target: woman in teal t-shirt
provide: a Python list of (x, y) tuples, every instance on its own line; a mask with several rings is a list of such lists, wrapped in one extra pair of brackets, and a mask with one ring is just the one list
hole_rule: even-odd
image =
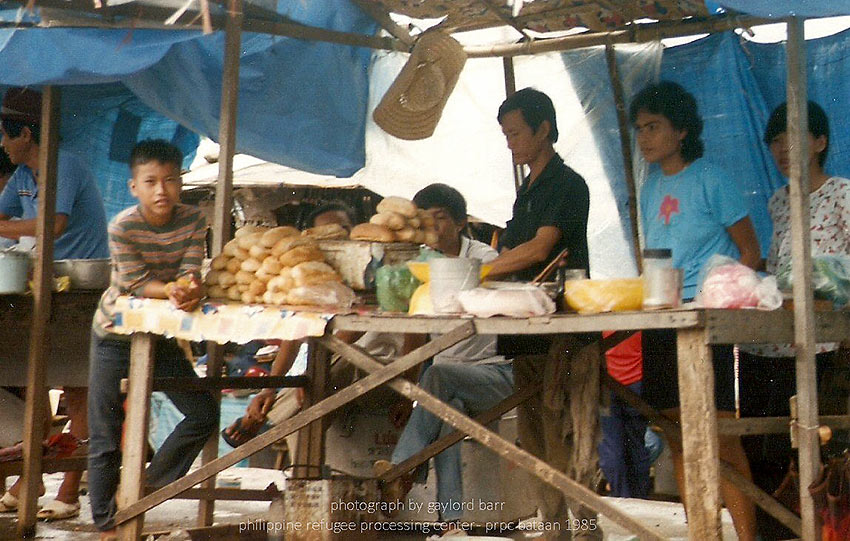
[[(637, 133), (637, 141), (644, 159), (655, 167), (641, 188), (640, 203), (645, 247), (653, 249), (667, 248), (672, 250), (674, 267), (684, 269), (683, 294), (686, 299), (694, 298), (698, 289), (697, 277), (702, 266), (714, 254), (727, 255), (754, 269), (760, 262), (760, 250), (742, 193), (732, 178), (715, 165), (702, 158), (703, 145), (700, 139), (702, 124), (694, 97), (676, 83), (662, 82), (642, 89), (630, 104), (630, 119)], [(643, 340), (644, 368), (644, 398), (667, 416), (676, 419), (680, 416), (675, 331), (644, 331)], [(712, 347), (715, 377), (715, 399), (719, 417), (734, 417), (734, 359), (731, 346)], [(751, 541), (756, 538), (755, 504), (730, 482), (721, 480), (721, 494), (732, 517), (739, 540)], [(720, 458), (730, 463), (741, 474), (750, 479), (749, 465), (739, 437), (721, 436), (719, 446)], [(681, 452), (674, 452), (673, 457), (680, 493), (684, 495), (684, 481)]]

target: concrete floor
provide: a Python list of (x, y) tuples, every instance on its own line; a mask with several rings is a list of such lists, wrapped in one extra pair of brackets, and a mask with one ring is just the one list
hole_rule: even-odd
[[(674, 503), (628, 499), (612, 499), (618, 507), (656, 530), (665, 537), (671, 539), (686, 539), (687, 534), (682, 505)], [(99, 538), (91, 522), (88, 499), (83, 495), (81, 515), (74, 519), (49, 523), (39, 522), (35, 539), (61, 541), (93, 541)], [(188, 500), (172, 500), (146, 513), (145, 528), (152, 531), (174, 530), (193, 526), (197, 511), (197, 502)], [(263, 502), (246, 502), (222, 501), (216, 503), (215, 523), (246, 523), (264, 518), (270, 505)], [(223, 472), (222, 477), (232, 485), (238, 478), (241, 488), (264, 489), (271, 481), (283, 488), (284, 478), (282, 473), (272, 470), (253, 468), (232, 468)], [(607, 541), (625, 541), (637, 538), (603, 517), (599, 521)], [(0, 518), (0, 540), (18, 539), (15, 529), (16, 518), (14, 514), (2, 514)], [(61, 481), (62, 474), (45, 475), (47, 495), (41, 498), (41, 503), (46, 503), (56, 491)], [(723, 539), (736, 539), (729, 514), (723, 511)], [(407, 535), (392, 534), (381, 539), (420, 541), (426, 538), (425, 534)], [(508, 539), (522, 540), (541, 539), (539, 534), (529, 531), (525, 533), (515, 531)], [(497, 532), (490, 535), (501, 535)]]

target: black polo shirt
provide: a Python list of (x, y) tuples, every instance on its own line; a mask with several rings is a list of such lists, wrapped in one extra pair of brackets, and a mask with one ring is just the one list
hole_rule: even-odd
[[(587, 240), (587, 226), (589, 207), (589, 191), (583, 178), (564, 163), (556, 153), (535, 181), (529, 186), (529, 176), (524, 179), (513, 207), (513, 215), (500, 238), (499, 248), (513, 248), (534, 238), (539, 227), (554, 226), (562, 232), (561, 237), (544, 261), (511, 275), (516, 280), (531, 281), (563, 248), (569, 248), (567, 268), (584, 269), (589, 274), (589, 266)], [(552, 336), (544, 335), (500, 335), (497, 342), (499, 354), (512, 358), (518, 355), (543, 354), (548, 352)]]
[(535, 237), (540, 227), (549, 226), (557, 227), (563, 233), (544, 261), (513, 274), (513, 279), (531, 281), (564, 247), (569, 249), (567, 267), (589, 271), (587, 239), (587, 226), (589, 207), (589, 191), (583, 178), (564, 163), (560, 156), (555, 154), (535, 181), (529, 186), (530, 178), (526, 177), (523, 181), (513, 206), (513, 214), (500, 238), (499, 249), (512, 248), (529, 241)]

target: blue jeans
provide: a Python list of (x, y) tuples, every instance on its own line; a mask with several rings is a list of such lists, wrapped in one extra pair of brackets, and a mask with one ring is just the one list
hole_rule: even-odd
[[(598, 448), (600, 466), (611, 488), (609, 495), (615, 497), (644, 498), (650, 493), (650, 455), (645, 443), (647, 422), (638, 412), (612, 393), (609, 415), (601, 417), (602, 439)], [(642, 382), (639, 381), (628, 386), (629, 390), (637, 394), (641, 392)]]
[[(88, 411), (89, 435), (88, 474), (89, 491), (93, 520), (99, 531), (108, 530), (115, 526), (113, 519), (116, 509), (115, 494), (120, 475), (122, 426), (124, 418), (123, 397), (120, 391), (120, 381), (128, 375), (131, 342), (100, 338), (92, 333), (90, 356)], [(146, 472), (146, 485), (163, 486), (184, 476), (210, 436), (218, 430), (219, 410), (211, 393), (203, 391), (180, 392), (170, 391), (165, 393), (185, 417), (168, 437), (153, 458)], [(156, 342), (154, 377), (197, 377), (189, 362), (174, 340), (161, 339)]]
[[(424, 371), (420, 379), (420, 385), (424, 390), (463, 413), (474, 416), (494, 406), (513, 393), (513, 372), (511, 363), (472, 365), (461, 363), (440, 363), (431, 366)], [(459, 442), (434, 457), (435, 470), (437, 477), (437, 498), (440, 504), (442, 521), (451, 521), (461, 518), (463, 501), (461, 448)], [(390, 460), (397, 464), (411, 457), (438, 439), (455, 430), (419, 405), (413, 411), (410, 418), (401, 435)]]

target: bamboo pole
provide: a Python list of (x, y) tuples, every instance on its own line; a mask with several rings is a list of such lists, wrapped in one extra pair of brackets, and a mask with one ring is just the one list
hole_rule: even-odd
[(626, 184), (628, 191), (628, 207), (634, 253), (638, 274), (642, 274), (642, 253), (640, 247), (637, 208), (636, 185), (633, 164), (632, 148), (630, 138), (630, 128), (627, 113), (622, 83), (616, 61), (614, 43), (607, 43), (605, 47), (608, 70), (616, 108)]
[(46, 367), (50, 346), (49, 325), (53, 285), (53, 264), (59, 132), (59, 89), (47, 85), (42, 92), (41, 130), (37, 184), (39, 190), (36, 232), (37, 242), (37, 257), (34, 270), (33, 309), (29, 347), (24, 425), (22, 486), (19, 495), (18, 521), (17, 530), (20, 537), (30, 537), (35, 534), (36, 514), (42, 474), (42, 443), (48, 412), (46, 408)]
[(358, 7), (380, 24), (383, 29), (409, 47), (414, 45), (415, 40), (406, 29), (395, 23), (386, 10), (380, 8), (375, 2), (368, 0), (352, 0)]
[(811, 271), (810, 215), (809, 206), (810, 182), (808, 167), (808, 129), (806, 51), (803, 19), (795, 17), (787, 23), (787, 89), (788, 101), (787, 130), (789, 142), (790, 169), (789, 192), (791, 219), (792, 268), (794, 311), (794, 333), (796, 349), (796, 375), (798, 403), (798, 430), (801, 515), (803, 527), (802, 538), (807, 541), (819, 539), (814, 504), (808, 488), (818, 476), (820, 468), (817, 396), (817, 384), (815, 372), (814, 304)]
[[(228, 9), (228, 16), (225, 29), (225, 48), (223, 56), (223, 66), (219, 134), (220, 148), (218, 178), (215, 195), (212, 251), (214, 256), (220, 254), (225, 244), (231, 237), (231, 219), (233, 180), (233, 161), (235, 150), (237, 123), (241, 39), (241, 30), (243, 19), (243, 0), (229, 0)], [(223, 368), (223, 347), (208, 341), (208, 376), (220, 378)], [(209, 526), (213, 523), (215, 499), (199, 499), (197, 522), (199, 526)], [(202, 464), (206, 464), (218, 458), (218, 433), (214, 433), (202, 449), (201, 460)], [(216, 476), (212, 476), (201, 484), (202, 489), (215, 489)], [(214, 393), (215, 401), (220, 405), (221, 393)]]
[[(505, 84), (505, 94), (508, 98), (516, 92), (516, 84), (514, 64), (512, 58), (508, 57), (503, 59), (503, 65)], [(513, 175), (515, 187), (515, 192), (519, 192), (524, 176), (523, 166), (519, 164), (513, 164)]]

